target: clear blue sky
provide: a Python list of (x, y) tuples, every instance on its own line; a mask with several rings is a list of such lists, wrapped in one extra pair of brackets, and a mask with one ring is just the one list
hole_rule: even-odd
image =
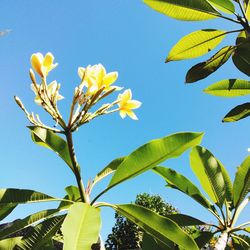
[[(122, 120), (117, 113), (94, 120), (74, 135), (76, 150), (85, 182), (114, 158), (125, 155), (147, 141), (181, 131), (204, 131), (205, 135), (202, 144), (213, 152), (226, 166), (232, 177), (235, 173), (237, 167), (248, 154), (247, 149), (250, 145), (250, 118), (236, 123), (222, 124), (221, 119), (233, 106), (248, 101), (248, 97), (233, 99), (218, 98), (204, 94), (202, 90), (211, 83), (226, 78), (248, 78), (236, 70), (231, 61), (207, 79), (193, 85), (184, 85), (185, 73), (192, 65), (202, 59), (168, 64), (164, 64), (164, 59), (171, 47), (184, 35), (194, 30), (215, 27), (228, 30), (233, 28), (231, 24), (215, 21), (188, 23), (173, 20), (150, 9), (139, 0), (94, 0), (90, 1), (82, 0), (67, 1), (63, 0), (6, 0), (1, 2), (0, 29), (12, 29), (8, 35), (0, 39), (0, 90), (1, 171), (0, 184), (2, 188), (12, 187), (32, 189), (60, 197), (64, 196), (64, 187), (76, 183), (71, 172), (55, 154), (34, 144), (30, 138), (29, 131), (24, 127), (29, 124), (13, 99), (13, 95), (18, 95), (30, 111), (40, 112), (46, 121), (46, 116), (33, 101), (33, 93), (30, 89), (30, 81), (28, 76), (30, 54), (39, 51), (45, 53), (51, 50), (60, 66), (50, 74), (50, 79), (61, 83), (61, 93), (67, 98), (60, 102), (60, 108), (66, 117), (74, 88), (78, 84), (77, 67), (92, 64), (101, 63), (110, 71), (119, 71), (118, 85), (132, 89), (134, 98), (143, 102), (142, 107), (136, 111), (139, 121), (134, 121), (128, 118)], [(178, 192), (164, 188), (164, 181), (149, 171), (137, 178), (122, 184), (105, 195), (101, 200), (113, 203), (126, 203), (134, 200), (137, 193), (145, 192), (160, 195), (184, 213), (199, 216), (210, 223), (213, 219), (202, 207)], [(180, 158), (165, 163), (164, 165), (174, 168), (198, 184), (197, 180), (190, 170), (187, 152)], [(8, 219), (18, 218), (40, 209), (56, 206), (48, 203), (41, 205), (32, 205), (20, 206)], [(113, 224), (113, 210), (103, 209), (103, 238), (110, 232)], [(103, 189), (107, 182), (103, 182), (95, 191)], [(249, 209), (242, 215), (246, 219), (249, 215)], [(228, 45), (227, 41), (233, 40), (228, 38), (223, 44)]]

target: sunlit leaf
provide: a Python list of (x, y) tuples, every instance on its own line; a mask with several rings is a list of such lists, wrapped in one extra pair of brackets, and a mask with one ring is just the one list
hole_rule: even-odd
[(236, 174), (233, 186), (233, 198), (235, 207), (236, 207), (242, 202), (250, 191), (250, 156), (248, 156), (238, 168)]
[(63, 159), (72, 170), (73, 170), (72, 162), (71, 160), (69, 151), (68, 146), (66, 141), (55, 133), (49, 130), (43, 128), (31, 126), (27, 127), (31, 130), (32, 140), (37, 144), (44, 147), (48, 148), (52, 150)]
[(250, 103), (245, 103), (240, 105), (239, 105), (234, 108), (229, 112), (226, 115), (223, 119), (222, 121), (225, 122), (233, 122), (238, 121), (249, 116), (250, 114)]
[(186, 233), (174, 222), (169, 219), (159, 215), (146, 208), (137, 205), (131, 204), (127, 204), (123, 205), (119, 205), (113, 206), (118, 212), (140, 227), (156, 239), (165, 244), (168, 245), (170, 240), (174, 242), (180, 246), (186, 249), (193, 249), (191, 250), (199, 249), (193, 239)]
[(237, 47), (234, 54), (232, 58), (235, 65), (239, 70), (249, 76), (250, 76), (250, 44), (245, 32), (241, 32), (236, 40), (236, 43)]
[(236, 97), (240, 96), (249, 95), (250, 93), (250, 81), (239, 79), (227, 79), (215, 83), (211, 85), (204, 90), (205, 93), (217, 96), (230, 97)]
[(22, 237), (15, 237), (11, 238), (8, 238), (0, 241), (0, 249), (5, 250), (13, 250), (15, 246), (15, 245), (19, 243)]
[(204, 30), (199, 30), (191, 33), (185, 36), (178, 41), (171, 50), (166, 60), (166, 62), (173, 61), (195, 58), (203, 55), (206, 54), (212, 50), (218, 45), (219, 45), (225, 36), (225, 31), (212, 29), (202, 29)]
[[(225, 174), (222, 169), (224, 168), (222, 164), (213, 156), (211, 152), (203, 147), (197, 146), (192, 149), (190, 156), (190, 164), (193, 171), (199, 180), (201, 185), (206, 192), (214, 203), (216, 203), (221, 208), (226, 198), (227, 192), (227, 183), (224, 177)], [(231, 185), (230, 189), (231, 192)]]
[(62, 231), (64, 238), (64, 250), (78, 250), (82, 249), (84, 250), (91, 249), (91, 245), (97, 242), (100, 229), (101, 225), (100, 210), (101, 209), (93, 207), (88, 204), (84, 203), (76, 203), (72, 205), (64, 222), (62, 226)]
[(93, 186), (98, 182), (107, 176), (113, 173), (118, 168), (125, 158), (126, 157), (121, 157), (119, 158), (118, 158), (109, 163), (105, 168), (98, 173), (94, 179), (93, 183), (92, 187)]
[(155, 10), (168, 16), (176, 19), (190, 21), (194, 21), (205, 20), (214, 18), (219, 14), (207, 1), (201, 0), (188, 0), (190, 1), (184, 0), (144, 0), (145, 3), (149, 6)]
[(226, 46), (219, 51), (213, 56), (211, 58), (204, 62), (199, 63), (192, 67), (187, 73), (186, 78), (186, 82), (189, 83), (195, 82), (197, 81), (205, 78), (216, 71), (219, 68), (229, 59), (233, 52), (235, 48), (234, 46)]
[(38, 202), (57, 201), (62, 199), (55, 198), (40, 192), (37, 192), (33, 190), (19, 189), (13, 189), (9, 188), (11, 189), (0, 189), (0, 205), (5, 204), (11, 205), (14, 204), (27, 203)]
[(159, 139), (154, 140), (140, 147), (130, 154), (124, 160), (119, 166), (115, 172), (108, 186), (110, 188), (126, 180), (134, 177), (154, 167), (158, 164), (170, 158), (174, 158), (179, 156), (188, 149), (200, 143), (204, 133), (198, 133), (184, 132), (182, 133), (178, 133)]
[(207, 0), (209, 3), (217, 9), (225, 12), (231, 14), (235, 12), (235, 9), (234, 5), (231, 0)]

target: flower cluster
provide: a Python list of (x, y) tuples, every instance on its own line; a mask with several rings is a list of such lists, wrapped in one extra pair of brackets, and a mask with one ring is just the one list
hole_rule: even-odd
[[(35, 101), (37, 104), (42, 106), (63, 129), (69, 129), (73, 131), (83, 124), (88, 122), (98, 116), (119, 111), (122, 118), (128, 116), (135, 120), (138, 119), (133, 110), (138, 108), (141, 106), (141, 102), (132, 99), (132, 93), (130, 89), (125, 90), (122, 94), (119, 94), (117, 99), (111, 103), (104, 104), (96, 110), (92, 111), (93, 107), (101, 100), (115, 91), (119, 91), (123, 88), (113, 85), (118, 78), (118, 72), (113, 72), (107, 73), (102, 64), (78, 68), (78, 74), (80, 78), (80, 84), (75, 89), (70, 112), (69, 122), (66, 124), (61, 115), (57, 107), (57, 101), (63, 99), (63, 96), (59, 93), (60, 85), (55, 80), (48, 84), (47, 83), (47, 77), (50, 71), (54, 69), (58, 64), (54, 62), (54, 57), (51, 53), (47, 53), (44, 57), (41, 53), (36, 53), (31, 56), (31, 64), (33, 69), (30, 68), (31, 88), (35, 94)], [(37, 126), (46, 127), (58, 133), (57, 129), (48, 127), (41, 122), (38, 115), (30, 114), (25, 108), (20, 99), (16, 97), (16, 101), (18, 104), (26, 114), (31, 123)], [(37, 83), (34, 71), (38, 74), (41, 82)]]

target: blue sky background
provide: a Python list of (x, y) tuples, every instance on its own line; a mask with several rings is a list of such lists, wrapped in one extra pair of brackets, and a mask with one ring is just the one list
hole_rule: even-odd
[[(78, 159), (81, 165), (85, 183), (113, 159), (127, 154), (150, 140), (181, 131), (205, 131), (205, 136), (201, 144), (213, 152), (224, 164), (233, 178), (237, 167), (248, 154), (247, 148), (250, 147), (249, 118), (236, 123), (222, 124), (221, 119), (229, 110), (238, 104), (248, 101), (248, 97), (229, 99), (215, 97), (207, 95), (201, 91), (210, 84), (225, 78), (248, 78), (235, 69), (231, 61), (207, 79), (192, 85), (184, 85), (185, 73), (191, 66), (207, 57), (175, 63), (164, 64), (164, 60), (172, 46), (184, 35), (201, 28), (216, 28), (227, 30), (236, 28), (230, 23), (216, 20), (204, 22), (190, 23), (173, 20), (152, 10), (140, 1), (118, 0), (94, 0), (90, 1), (76, 0), (71, 1), (61, 0), (3, 0), (1, 4), (0, 29), (11, 29), (10, 33), (0, 39), (0, 90), (1, 169), (0, 184), (2, 188), (10, 187), (32, 189), (59, 197), (64, 196), (64, 187), (76, 183), (70, 171), (56, 155), (44, 148), (39, 147), (32, 142), (28, 130), (24, 127), (29, 124), (24, 115), (14, 102), (13, 96), (18, 95), (30, 111), (39, 112), (43, 120), (53, 123), (39, 107), (34, 103), (28, 73), (30, 66), (30, 54), (39, 51), (43, 53), (51, 51), (60, 65), (48, 76), (51, 81), (55, 79), (61, 83), (61, 94), (66, 97), (59, 105), (66, 118), (74, 89), (79, 82), (77, 71), (78, 66), (86, 66), (90, 64), (102, 63), (108, 71), (119, 71), (118, 85), (132, 89), (134, 98), (143, 102), (142, 107), (136, 111), (140, 121), (134, 121), (128, 118), (122, 120), (117, 113), (97, 119), (82, 128), (74, 136)], [(197, 216), (212, 223), (213, 219), (200, 205), (176, 191), (165, 188), (163, 180), (149, 171), (141, 176), (120, 185), (103, 196), (101, 200), (113, 203), (127, 203), (133, 201), (138, 193), (145, 192), (160, 195), (184, 213)], [(197, 180), (190, 170), (188, 152), (183, 157), (166, 162), (165, 166), (172, 167), (185, 175), (199, 185)], [(20, 206), (7, 220), (23, 217), (29, 213), (56, 205), (48, 204)], [(114, 212), (106, 207), (103, 211), (103, 220), (102, 233), (104, 237), (110, 232), (113, 224)], [(95, 194), (107, 185), (106, 180), (94, 190)], [(228, 46), (236, 35), (231, 35), (223, 44)], [(242, 220), (249, 219), (249, 208), (242, 215)]]

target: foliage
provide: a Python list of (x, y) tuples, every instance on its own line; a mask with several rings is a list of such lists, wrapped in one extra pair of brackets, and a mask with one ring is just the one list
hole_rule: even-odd
[[(191, 83), (196, 82), (205, 78), (212, 74), (231, 58), (235, 66), (239, 70), (250, 77), (250, 44), (249, 40), (250, 30), (249, 22), (250, 14), (250, 2), (247, 0), (194, 0), (190, 1), (180, 0), (143, 0), (146, 4), (155, 10), (168, 16), (177, 19), (187, 21), (201, 21), (216, 18), (220, 18), (232, 23), (239, 25), (239, 29), (236, 29), (227, 31), (215, 29), (204, 29), (192, 32), (181, 39), (174, 46), (167, 57), (166, 62), (189, 59), (199, 57), (204, 55), (215, 49), (224, 39), (228, 35), (237, 33), (234, 43), (223, 47), (217, 51), (208, 59), (193, 66), (186, 74), (186, 83)], [(226, 79), (213, 84), (204, 90), (207, 94), (229, 97), (248, 95), (250, 88), (250, 84), (248, 80), (238, 79)], [(234, 108), (224, 117), (223, 122), (231, 122), (240, 120), (250, 115), (250, 107), (249, 103), (244, 103)]]
[[(195, 146), (190, 153), (190, 162), (191, 168), (198, 179), (205, 192), (209, 198), (209, 200), (205, 197), (193, 183), (181, 174), (171, 169), (159, 166), (154, 168), (153, 171), (158, 174), (166, 180), (167, 186), (179, 190), (193, 199), (208, 210), (215, 218), (218, 223), (218, 225), (206, 223), (215, 229), (209, 236), (207, 233), (196, 238), (196, 243), (201, 247), (205, 245), (214, 235), (219, 233), (218, 239), (215, 245), (215, 249), (225, 249), (227, 243), (230, 238), (234, 241), (236, 239), (249, 249), (250, 245), (237, 233), (242, 232), (246, 232), (250, 224), (250, 220), (238, 225), (236, 225), (238, 219), (242, 211), (248, 204), (250, 200), (249, 192), (250, 190), (250, 157), (248, 156), (238, 168), (233, 184), (226, 170), (222, 164), (210, 151), (205, 148), (200, 146)], [(182, 218), (183, 225), (190, 225), (190, 219)], [(173, 215), (168, 217), (174, 221)], [(176, 216), (180, 216), (178, 213)]]
[[(142, 243), (143, 231), (136, 225), (128, 220), (124, 217), (118, 213), (115, 213), (115, 217), (116, 221), (114, 226), (112, 229), (112, 233), (108, 235), (108, 237), (105, 246), (107, 250), (111, 250), (120, 249), (120, 250), (142, 248)], [(178, 210), (170, 204), (165, 202), (159, 195), (150, 195), (146, 193), (143, 193), (136, 196), (135, 204), (142, 206), (151, 210), (163, 216), (174, 213), (178, 212)]]
[[(34, 70), (30, 69), (31, 87), (35, 95), (34, 101), (44, 109), (57, 124), (52, 126), (43, 123), (38, 114), (28, 112), (20, 99), (15, 97), (16, 102), (23, 111), (32, 125), (28, 126), (33, 142), (38, 145), (49, 149), (57, 154), (65, 163), (75, 176), (77, 186), (66, 187), (66, 195), (62, 198), (57, 198), (34, 190), (16, 189), (0, 189), (1, 220), (9, 214), (20, 204), (25, 204), (37, 202), (60, 202), (59, 206), (54, 209), (39, 211), (13, 223), (10, 227), (6, 228), (0, 232), (0, 245), (8, 245), (9, 249), (54, 249), (53, 243), (58, 241), (64, 244), (64, 250), (87, 250), (102, 247), (100, 232), (101, 225), (100, 208), (109, 206), (126, 217), (147, 232), (163, 245), (169, 244), (169, 238), (184, 248), (199, 249), (193, 238), (188, 235), (176, 222), (176, 218), (163, 217), (152, 211), (138, 205), (128, 204), (109, 204), (98, 200), (104, 194), (114, 187), (148, 170), (152, 169), (165, 160), (178, 157), (187, 150), (199, 144), (204, 133), (182, 132), (151, 141), (141, 146), (128, 155), (114, 160), (100, 171), (96, 176), (85, 185), (82, 180), (81, 167), (77, 160), (73, 139), (73, 133), (83, 125), (90, 122), (98, 116), (119, 112), (122, 118), (128, 116), (133, 119), (138, 119), (133, 110), (141, 106), (140, 102), (132, 99), (132, 93), (130, 89), (124, 91), (115, 101), (98, 106), (99, 102), (112, 93), (122, 88), (111, 85), (118, 79), (118, 72), (107, 73), (105, 69), (101, 64), (87, 67), (88, 68), (79, 67), (78, 72), (80, 79), (80, 83), (75, 89), (69, 113), (69, 118), (66, 122), (60, 113), (57, 103), (64, 98), (59, 92), (60, 86), (55, 80), (47, 84), (49, 72), (57, 66), (51, 53), (47, 53), (44, 57), (41, 53), (31, 55), (31, 63)], [(97, 183), (108, 176), (112, 176), (110, 181), (106, 188), (91, 200), (91, 191)], [(12, 237), (12, 235), (32, 225), (28, 233), (21, 237)], [(41, 81), (37, 82), (35, 71)], [(59, 236), (62, 231), (62, 237)]]

